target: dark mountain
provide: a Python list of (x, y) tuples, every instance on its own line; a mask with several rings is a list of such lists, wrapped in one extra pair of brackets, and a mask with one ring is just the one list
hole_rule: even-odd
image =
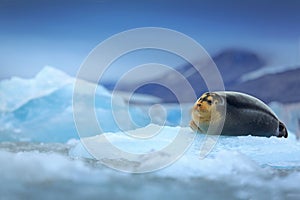
[[(223, 79), (225, 86), (230, 86), (237, 82), (241, 75), (252, 71), (258, 69), (263, 66), (265, 62), (260, 57), (253, 53), (249, 51), (244, 50), (228, 49), (217, 54), (213, 59), (219, 70)], [(151, 81), (155, 82), (159, 82), (164, 84), (168, 86), (168, 88), (161, 86), (157, 84), (150, 84), (144, 85), (136, 90), (137, 93), (142, 93), (152, 95), (161, 98), (165, 102), (177, 102), (176, 97), (169, 88), (175, 88), (180, 91), (181, 101), (190, 102), (195, 100), (193, 99), (187, 98), (191, 96), (186, 89), (184, 85), (179, 82), (174, 72), (163, 75)], [(208, 90), (206, 85), (203, 79), (199, 73), (195, 70), (191, 64), (187, 64), (176, 69), (179, 73), (181, 73), (190, 84), (195, 92), (197, 96)], [(128, 84), (124, 83), (118, 90), (125, 91), (131, 91), (135, 89), (135, 85)], [(210, 67), (205, 67), (205, 65), (209, 66), (209, 63), (205, 64), (208, 61), (201, 61), (203, 69), (206, 74), (210, 74)], [(109, 89), (113, 89), (113, 84), (108, 84), (108, 83), (104, 85)]]
[[(214, 56), (213, 59), (221, 74), (226, 90), (240, 91), (254, 95), (266, 102), (275, 101), (284, 102), (293, 102), (300, 101), (300, 96), (298, 90), (300, 86), (300, 69), (274, 74), (265, 75), (254, 80), (250, 80), (245, 82), (241, 82), (240, 78), (244, 75), (262, 68), (266, 63), (261, 57), (251, 51), (234, 49), (227, 49)], [(190, 102), (196, 99), (190, 99), (191, 95), (184, 85), (179, 81), (174, 72), (166, 74), (151, 81), (161, 83), (167, 85), (168, 88), (155, 84), (150, 84), (144, 85), (136, 90), (136, 92), (155, 96), (161, 98), (163, 102), (177, 102), (177, 98), (170, 90), (170, 88), (176, 88), (178, 95), (178, 90), (181, 98), (179, 102)], [(189, 64), (176, 68), (176, 70), (183, 75), (193, 88), (197, 96), (199, 96), (208, 90), (204, 81), (200, 74), (195, 70), (191, 64)], [(132, 91), (136, 85), (124, 84), (118, 89), (122, 91)], [(210, 74), (210, 68), (204, 66), (209, 66), (209, 63), (205, 64), (205, 61), (201, 61), (204, 70), (206, 74)], [(108, 86), (112, 89), (113, 85)]]
[(254, 53), (249, 51), (244, 50), (240, 50), (230, 49), (231, 50), (226, 50), (213, 57), (213, 59), (221, 74), (226, 87), (227, 86), (229, 86), (233, 84), (236, 84), (240, 77), (242, 75), (258, 69), (262, 67), (266, 64), (264, 60)]
[(249, 94), (253, 95), (261, 99), (266, 102), (276, 101), (284, 103), (300, 102), (300, 65), (298, 69), (290, 70), (283, 72), (274, 74), (270, 74), (262, 76), (256, 79), (240, 83), (228, 88), (230, 90), (245, 92)]

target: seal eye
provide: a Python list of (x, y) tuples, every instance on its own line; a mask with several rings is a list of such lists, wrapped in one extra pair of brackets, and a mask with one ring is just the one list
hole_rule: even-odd
[(209, 100), (207, 101), (210, 106), (212, 103), (212, 102), (213, 101)]

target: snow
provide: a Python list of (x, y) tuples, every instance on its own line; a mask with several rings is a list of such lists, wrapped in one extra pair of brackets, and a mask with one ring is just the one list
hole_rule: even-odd
[[(6, 199), (17, 199), (25, 196), (31, 199), (38, 199), (42, 197), (63, 199), (64, 198), (80, 199), (85, 198), (92, 199), (101, 197), (106, 198), (138, 199), (167, 198), (180, 199), (184, 198), (199, 199), (199, 195), (211, 199), (229, 198), (234, 199), (297, 199), (300, 195), (298, 184), (300, 180), (300, 166), (299, 143), (293, 138), (289, 139), (249, 137), (220, 137), (216, 146), (211, 153), (204, 159), (199, 159), (199, 151), (204, 135), (198, 135), (186, 153), (178, 160), (171, 165), (155, 172), (137, 175), (124, 173), (107, 168), (98, 161), (93, 159), (82, 158), (84, 151), (77, 149), (80, 145), (79, 141), (72, 141), (67, 144), (42, 144), (24, 143), (17, 145), (8, 143), (0, 145), (0, 168), (1, 196)], [(162, 133), (170, 135), (180, 127), (166, 127)], [(124, 136), (114, 136), (113, 140), (120, 144)], [(136, 149), (147, 149), (142, 145), (136, 145)], [(122, 143), (124, 149), (133, 145)], [(109, 151), (106, 157), (110, 158)], [(169, 141), (163, 141), (164, 145)]]
[[(190, 104), (181, 105), (171, 104), (166, 105), (158, 104), (153, 106), (141, 105), (128, 106), (121, 96), (114, 96), (113, 102), (110, 92), (98, 85), (95, 95), (95, 109), (96, 115), (103, 127), (104, 133), (88, 136), (79, 140), (73, 119), (72, 96), (75, 79), (56, 69), (46, 66), (37, 76), (32, 79), (14, 78), (0, 82), (0, 187), (1, 199), (97, 199), (101, 198), (120, 199), (160, 199), (164, 198), (181, 199), (185, 198), (194, 199), (201, 197), (208, 199), (300, 199), (299, 187), (300, 175), (300, 143), (296, 138), (295, 134), (299, 129), (297, 122), (299, 118), (300, 104), (284, 105), (274, 102), (269, 105), (287, 126), (290, 133), (288, 139), (272, 137), (270, 138), (245, 136), (238, 137), (214, 136), (209, 137), (217, 142), (209, 154), (204, 158), (200, 157), (201, 150), (206, 140), (206, 135), (193, 133), (188, 126)], [(137, 124), (133, 125), (125, 120), (123, 125), (128, 129), (120, 130), (114, 120), (112, 109), (120, 116), (126, 116), (125, 112), (129, 109), (130, 115)], [(117, 170), (113, 170), (106, 166), (112, 166), (117, 169), (141, 173), (137, 174), (124, 173)], [(94, 87), (93, 83), (82, 81), (86, 87)], [(89, 119), (86, 119), (84, 126), (89, 129)], [(87, 94), (83, 89), (82, 94), (84, 101)], [(174, 144), (176, 148), (166, 148)], [(142, 173), (147, 170), (154, 172)], [(117, 149), (111, 149), (111, 144)]]
[[(93, 150), (92, 155), (88, 153), (88, 150), (99, 147), (98, 150), (103, 152), (101, 155), (106, 157), (98, 159), (122, 159), (121, 155), (115, 155), (113, 150), (108, 149), (104, 149), (106, 140), (103, 138), (106, 138), (110, 143), (123, 151), (136, 154), (149, 153), (155, 151), (161, 151), (162, 159), (166, 159), (166, 152), (164, 152), (164, 148), (172, 143), (182, 128), (187, 139), (192, 145), (180, 160), (167, 169), (174, 171), (186, 169), (185, 177), (188, 175), (194, 177), (202, 174), (203, 168), (199, 168), (199, 166), (207, 164), (206, 160), (201, 160), (200, 155), (200, 151), (206, 136), (201, 134), (198, 135), (194, 141), (195, 134), (188, 127), (184, 128), (178, 127), (170, 127), (166, 126), (162, 127), (152, 124), (151, 124), (146, 127), (134, 130), (131, 134), (122, 132), (112, 133), (107, 133), (89, 138), (83, 138), (81, 143), (79, 143), (72, 148), (68, 154), (72, 157), (78, 157), (94, 159), (95, 153)], [(284, 139), (275, 137), (268, 138), (248, 136), (232, 137), (221, 136), (217, 139), (217, 143), (208, 157), (209, 160), (221, 160), (220, 167), (225, 164), (221, 158), (223, 156), (229, 157), (226, 160), (228, 165), (235, 165), (235, 161), (245, 160), (246, 165), (250, 161), (255, 164), (256, 167), (263, 166), (268, 166), (276, 168), (287, 169), (296, 167), (300, 167), (300, 144), (293, 134), (288, 139)], [(141, 140), (130, 137), (129, 135), (139, 135), (147, 134), (159, 130), (159, 133), (153, 138), (145, 140)], [(187, 161), (188, 166), (181, 166), (178, 162)], [(239, 163), (243, 169), (243, 162)], [(181, 174), (174, 173), (175, 176), (180, 175), (181, 177)], [(189, 175), (188, 171), (194, 172)], [(234, 160), (230, 159), (231, 156)], [(86, 148), (83, 147), (84, 144)]]
[(272, 74), (274, 74), (284, 72), (289, 70), (298, 69), (299, 67), (298, 65), (294, 65), (288, 66), (281, 65), (279, 66), (266, 66), (262, 68), (252, 72), (250, 72), (244, 75), (239, 79), (243, 82), (244, 82), (256, 79), (265, 75)]

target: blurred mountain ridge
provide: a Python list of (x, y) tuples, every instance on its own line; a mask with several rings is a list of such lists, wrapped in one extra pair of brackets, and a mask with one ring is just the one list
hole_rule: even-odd
[[(268, 103), (275, 101), (283, 103), (287, 103), (300, 102), (300, 92), (298, 88), (300, 87), (300, 66), (285, 66), (281, 66), (280, 70), (270, 73), (270, 67), (265, 59), (258, 54), (249, 50), (241, 49), (231, 48), (221, 51), (212, 57), (220, 73), (224, 83), (225, 89), (247, 93), (257, 97)], [(183, 75), (190, 84), (198, 97), (208, 90), (204, 80), (191, 64), (188, 64), (177, 67), (176, 70)], [(154, 96), (162, 99), (162, 102), (169, 103), (174, 103), (178, 102), (177, 97), (168, 88), (155, 84), (146, 84), (136, 90), (135, 92)], [(183, 97), (188, 96), (185, 86), (176, 82), (176, 78), (175, 73), (162, 74), (161, 76), (150, 80), (152, 82), (163, 83), (167, 86), (181, 90), (182, 100), (190, 103), (191, 99)], [(126, 83), (117, 89), (125, 92), (129, 92), (134, 90), (136, 86), (129, 83)], [(245, 76), (255, 74), (255, 72), (260, 72), (259, 76), (248, 79), (243, 79)], [(210, 62), (201, 61), (204, 67), (200, 70), (205, 70), (205, 67), (210, 66)], [(106, 83), (105, 86), (109, 89), (113, 89), (113, 84)]]

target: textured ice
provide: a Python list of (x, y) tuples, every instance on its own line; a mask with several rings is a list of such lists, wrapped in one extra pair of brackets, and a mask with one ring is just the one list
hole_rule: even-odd
[[(9, 80), (0, 81), (0, 141), (29, 141), (52, 142), (65, 142), (72, 138), (78, 138), (73, 117), (72, 98), (75, 79), (56, 69), (50, 67), (46, 67), (32, 79), (13, 78)], [(112, 109), (116, 108), (113, 113), (120, 116), (129, 111), (135, 123), (141, 126), (146, 125), (149, 121), (149, 116), (137, 108), (128, 108), (121, 97), (114, 96), (113, 104), (111, 94), (99, 84), (95, 93), (95, 112), (103, 131), (116, 131), (120, 130), (114, 120)], [(136, 127), (134, 123), (124, 120), (122, 126), (128, 129)], [(84, 87), (92, 87), (92, 83), (81, 81)], [(85, 95), (92, 95), (82, 92), (83, 102), (85, 99)], [(89, 122), (87, 119), (85, 127), (89, 127)]]
[[(242, 155), (248, 159), (253, 161), (260, 166), (269, 166), (279, 168), (287, 168), (298, 166), (300, 167), (300, 144), (293, 134), (288, 139), (284, 139), (275, 137), (268, 138), (260, 137), (246, 136), (232, 137), (220, 136), (216, 144), (208, 156), (210, 159), (221, 152), (232, 155), (234, 157), (238, 155)], [(124, 151), (137, 154), (148, 153), (154, 151), (160, 151), (166, 146), (172, 143), (174, 139), (181, 129), (184, 129), (188, 139), (193, 140), (195, 135), (188, 127), (184, 128), (180, 127), (167, 127), (161, 127), (159, 133), (155, 137), (145, 140), (133, 138), (122, 132), (112, 133), (107, 133), (89, 138), (83, 138), (83, 142), (85, 145), (87, 140), (92, 140), (96, 142), (92, 145), (100, 151), (108, 151), (100, 148), (104, 145), (103, 137), (106, 137), (111, 144)], [(206, 135), (197, 134), (197, 136), (183, 159), (188, 158), (191, 171), (195, 172), (195, 168), (201, 171), (198, 166), (202, 162), (200, 158), (200, 148), (203, 144)], [(70, 157), (76, 157), (93, 158), (82, 145), (82, 143), (79, 143), (70, 150)], [(152, 124), (146, 127), (135, 130), (133, 135), (142, 135), (148, 132), (160, 128), (156, 125)], [(108, 159), (114, 152), (105, 152)], [(112, 159), (121, 159), (121, 157), (115, 157)], [(176, 164), (169, 167), (171, 168), (177, 165)], [(194, 172), (191, 176), (196, 176)], [(191, 162), (197, 162), (192, 164)]]
[(73, 80), (68, 76), (62, 72), (53, 68), (46, 66), (42, 71), (38, 73), (34, 79), (25, 79), (14, 77), (9, 80), (4, 80), (0, 82), (0, 112), (11, 112), (19, 108), (23, 105), (29, 102), (30, 100), (49, 95), (51, 93), (58, 89), (63, 87), (68, 84)]
[[(155, 172), (137, 175), (124, 173), (109, 169), (96, 160), (88, 158), (82, 158), (88, 156), (78, 141), (73, 140), (66, 144), (0, 143), (0, 163), (1, 197), (5, 199), (17, 199), (26, 197), (30, 199), (50, 198), (63, 199), (67, 198), (78, 199), (86, 198), (91, 199), (103, 198), (120, 199), (142, 199), (165, 198), (180, 199), (185, 198), (196, 199), (200, 196), (207, 199), (298, 199), (300, 195), (299, 189), (300, 173), (300, 145), (293, 137), (289, 139), (250, 137), (229, 137), (221, 136), (212, 152), (205, 159), (200, 159), (199, 154), (202, 143), (205, 136), (199, 134), (182, 157), (171, 165)], [(121, 132), (114, 135), (107, 133), (117, 145), (124, 149), (146, 151), (150, 149), (160, 149), (171, 142), (174, 134), (181, 127), (164, 127), (159, 143), (149, 142), (147, 147), (143, 144), (129, 142)], [(106, 152), (109, 159), (111, 152)], [(133, 144), (136, 148), (132, 149)]]
[(296, 133), (296, 134), (299, 139), (300, 135), (300, 103), (296, 103), (290, 104), (285, 105), (277, 102), (272, 102), (270, 105), (270, 106), (274, 112), (278, 115), (279, 119), (283, 121), (291, 132)]
[[(204, 159), (200, 158), (200, 151), (206, 136), (201, 134), (195, 135), (186, 125), (189, 120), (189, 112), (190, 104), (182, 105), (183, 114), (178, 105), (164, 105), (151, 107), (149, 118), (148, 113), (149, 107), (144, 105), (134, 106), (129, 108), (131, 116), (139, 126), (127, 123), (129, 137), (120, 130), (114, 121), (112, 113), (111, 94), (104, 88), (98, 85), (95, 97), (95, 109), (97, 117), (102, 124), (105, 133), (82, 139), (89, 142), (104, 155), (99, 161), (89, 154), (78, 138), (73, 120), (72, 95), (75, 79), (62, 72), (50, 67), (46, 67), (33, 79), (14, 78), (0, 82), (0, 195), (0, 199), (180, 199), (300, 199), (299, 183), (300, 179), (300, 145), (293, 132), (299, 131), (298, 123), (300, 110), (299, 104), (287, 105), (272, 103), (271, 107), (286, 124), (290, 132), (288, 139), (274, 137), (268, 138), (247, 136), (235, 137), (220, 136), (211, 152)], [(160, 151), (172, 142), (180, 130), (184, 130), (186, 139), (191, 145), (176, 162), (155, 172), (142, 174), (129, 174), (116, 171), (104, 166), (101, 162), (106, 161), (115, 162), (121, 165), (133, 161), (135, 170), (144, 167), (146, 163), (157, 167), (157, 160), (165, 159), (171, 154), (159, 153), (156, 162), (151, 162), (153, 158), (146, 156), (133, 160), (114, 153), (103, 147), (103, 142), (101, 138), (105, 137), (114, 145), (123, 151), (138, 154)], [(121, 97), (117, 97), (113, 102), (117, 114), (121, 116), (129, 109)], [(88, 118), (84, 126), (89, 127)], [(92, 83), (84, 82), (89, 88)]]
[[(49, 67), (45, 67), (33, 79), (24, 79), (15, 77), (8, 80), (0, 81), (0, 141), (24, 141), (47, 142), (65, 142), (72, 138), (78, 138), (73, 117), (72, 97), (74, 88), (75, 78), (69, 76), (63, 72), (54, 68)], [(94, 107), (97, 119), (101, 127), (104, 132), (115, 132), (120, 130), (120, 127), (126, 130), (144, 126), (148, 124), (152, 121), (160, 124), (179, 125), (181, 121), (181, 109), (177, 105), (169, 106), (163, 106), (166, 108), (165, 113), (158, 109), (152, 109), (152, 116), (148, 115), (149, 110), (149, 106), (128, 106), (124, 100), (122, 95), (113, 95), (99, 84), (95, 92), (95, 102)], [(84, 106), (89, 96), (94, 94), (84, 93), (90, 90), (82, 90), (82, 104)], [(90, 119), (81, 116), (81, 121), (88, 131), (90, 125)], [(88, 82), (81, 80), (81, 85), (88, 88), (94, 87), (93, 83)], [(182, 110), (186, 113), (189, 111), (187, 106)], [(118, 124), (114, 118), (118, 116)], [(87, 109), (83, 106), (82, 109)], [(187, 119), (184, 123), (187, 124)], [(128, 117), (128, 111), (130, 118)]]
[[(205, 135), (198, 134), (192, 144), (182, 157), (171, 165), (150, 175), (159, 179), (164, 178), (159, 185), (165, 187), (165, 180), (172, 179), (175, 185), (182, 182), (190, 188), (178, 188), (181, 194), (190, 195), (193, 199), (198, 199), (199, 195), (211, 199), (229, 198), (234, 199), (263, 199), (267, 198), (276, 199), (295, 199), (299, 198), (298, 183), (300, 180), (300, 145), (293, 135), (289, 139), (284, 139), (273, 137), (269, 138), (246, 136), (236, 137), (220, 136), (216, 145), (207, 157), (203, 159), (200, 158), (200, 150), (204, 140)], [(127, 136), (120, 132), (113, 135), (109, 133), (105, 134), (111, 140), (113, 144), (124, 150), (137, 152), (150, 150), (161, 150), (161, 147), (170, 143), (180, 127), (165, 127), (162, 132), (158, 143), (151, 141), (145, 144), (137, 142), (132, 139), (128, 140)], [(70, 149), (70, 156), (92, 158), (83, 147), (81, 143), (79, 143)], [(147, 129), (151, 129), (151, 125), (143, 129), (136, 129), (137, 133), (143, 134)], [(176, 192), (168, 194), (176, 199), (180, 199)], [(111, 158), (111, 152), (107, 152), (107, 158), (119, 160), (119, 157)], [(166, 154), (161, 154), (161, 159), (165, 159)], [(159, 192), (166, 195), (167, 191), (161, 191)], [(99, 149), (101, 149), (101, 142), (99, 142)], [(213, 192), (208, 193), (210, 187)], [(146, 162), (142, 158), (140, 162)], [(191, 184), (197, 184), (192, 188)], [(141, 167), (143, 163), (139, 163)]]

